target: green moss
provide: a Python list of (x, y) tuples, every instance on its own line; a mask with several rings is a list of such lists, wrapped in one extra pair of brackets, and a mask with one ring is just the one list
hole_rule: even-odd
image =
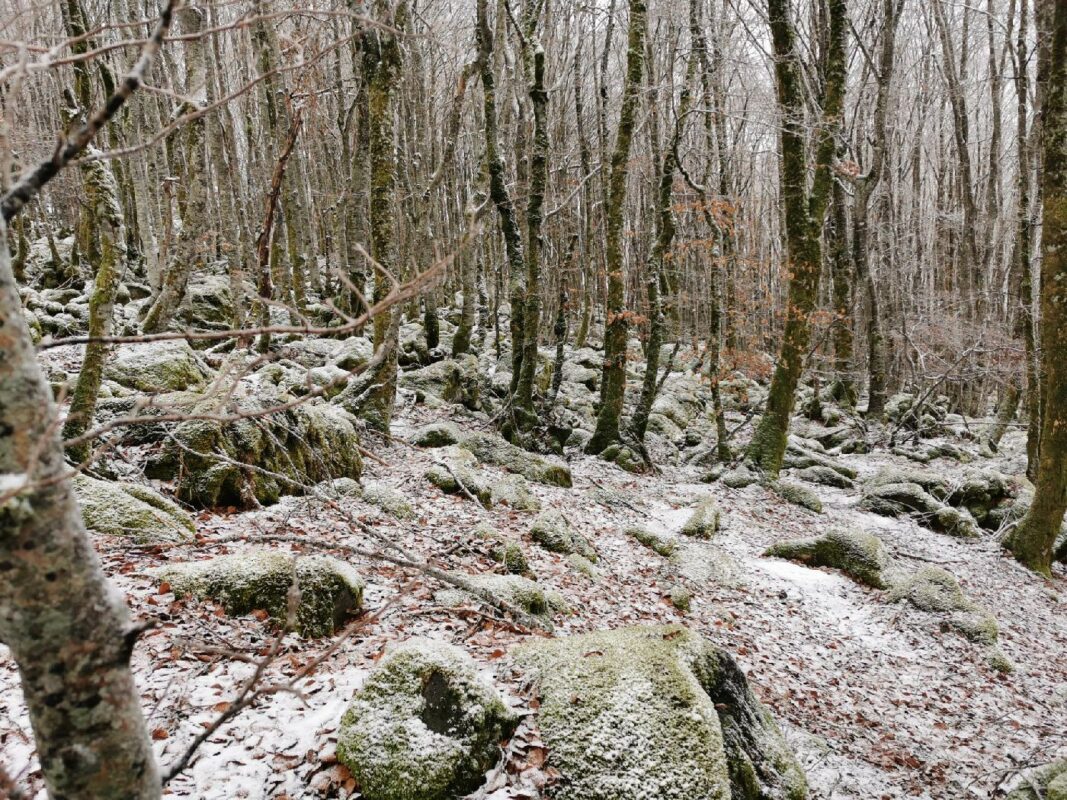
[(197, 532), (192, 517), (178, 506), (150, 488), (141, 485), (113, 483), (78, 475), (72, 481), (86, 527), (97, 533), (127, 537), (140, 544), (173, 543), (190, 540)]
[(779, 480), (769, 484), (769, 488), (776, 494), (788, 502), (817, 513), (821, 513), (823, 509), (822, 502), (814, 491), (800, 484), (788, 481)]
[(795, 474), (800, 479), (808, 482), (831, 487), (847, 489), (853, 486), (852, 480), (829, 467), (815, 465), (800, 470)]
[(885, 516), (897, 517), (913, 512), (924, 514), (934, 514), (945, 508), (937, 499), (925, 491), (920, 485), (913, 483), (888, 483), (884, 484), (869, 485), (859, 505), (861, 509)]
[(733, 489), (740, 489), (761, 482), (761, 475), (747, 464), (743, 463), (738, 467), (723, 474), (720, 481), (726, 486)]
[(473, 432), (462, 436), (459, 443), (475, 455), (481, 462), (502, 467), (510, 472), (517, 473), (532, 481), (567, 488), (572, 487), (572, 477), (569, 468), (526, 451), (510, 443), (498, 436), (482, 432)]
[(702, 500), (696, 507), (689, 518), (681, 528), (681, 534), (702, 539), (710, 539), (719, 529), (721, 518), (721, 513), (715, 500), (709, 497)]
[(951, 490), (951, 484), (946, 478), (933, 473), (917, 469), (906, 469), (895, 467), (887, 467), (882, 469), (866, 483), (868, 487), (878, 487), (895, 484), (915, 484), (937, 499), (942, 501), (947, 498)]
[[(563, 776), (554, 796), (559, 800), (631, 800), (635, 798), (787, 798), (797, 800), (808, 797), (803, 775), (770, 717), (747, 688), (742, 673), (725, 654), (682, 626), (628, 628), (524, 645), (515, 655), (519, 663), (535, 672), (542, 700), (538, 720), (549, 754), (549, 765)], [(747, 770), (759, 793), (743, 790), (735, 776)]]
[(362, 499), (366, 502), (379, 508), (383, 511), (400, 520), (406, 520), (414, 517), (414, 509), (409, 500), (400, 492), (394, 488), (378, 482), (369, 482), (362, 489)]
[(514, 510), (535, 512), (540, 510), (541, 504), (538, 498), (532, 493), (526, 480), (522, 475), (513, 474), (493, 483), (490, 489), (492, 505), (503, 504)]
[(176, 596), (216, 600), (231, 615), (241, 615), (264, 609), (278, 624), (287, 624), (290, 587), (294, 580), (294, 570), (300, 593), (294, 629), (307, 637), (327, 636), (344, 624), (349, 615), (358, 612), (362, 605), (364, 582), (350, 565), (328, 556), (297, 557), (276, 551), (259, 550), (221, 556), (203, 561), (173, 564), (150, 572), (162, 582), (167, 582)]
[(691, 609), (692, 594), (689, 589), (680, 584), (674, 584), (670, 590), (669, 597), (673, 606), (678, 610), (684, 613), (688, 613)]
[(598, 560), (595, 550), (582, 534), (572, 528), (563, 514), (555, 509), (540, 513), (535, 519), (529, 531), (531, 538), (547, 550), (566, 555), (577, 553), (594, 562)]
[(677, 549), (677, 543), (670, 539), (660, 536), (644, 527), (635, 525), (629, 527), (624, 530), (624, 534), (635, 539), (643, 545), (651, 549), (658, 554), (665, 557), (670, 557)]
[[(456, 573), (474, 589), (475, 593), (493, 601), (498, 601), (522, 610), (534, 617), (539, 617), (549, 624), (554, 613), (565, 613), (569, 611), (569, 607), (561, 595), (551, 590), (546, 590), (533, 580), (519, 575), (497, 575), (493, 574), (471, 575)], [(458, 589), (447, 589), (435, 594), (436, 599), (444, 605), (454, 606), (463, 604), (467, 599), (467, 593)]]
[[(274, 503), (283, 495), (303, 494), (305, 486), (340, 477), (358, 479), (362, 471), (358, 434), (352, 416), (337, 406), (309, 403), (275, 413), (224, 423), (205, 420), (192, 420), (181, 423), (164, 443), (161, 453), (151, 460), (146, 471), (151, 478), (177, 479), (176, 489), (179, 499), (199, 507), (233, 506), (243, 508)], [(253, 412), (260, 407), (260, 401), (241, 403), (240, 411)]]
[(1028, 772), (1022, 785), (1009, 794), (1007, 800), (1067, 800), (1067, 759), (1061, 759)]
[(775, 544), (765, 552), (765, 556), (774, 556), (799, 561), (811, 566), (821, 566), (839, 569), (860, 582), (876, 588), (886, 588), (883, 572), (889, 564), (885, 547), (877, 537), (859, 530), (835, 529), (819, 537), (786, 541)]
[(918, 609), (943, 615), (947, 625), (974, 642), (993, 646), (998, 638), (998, 626), (995, 618), (965, 595), (956, 578), (946, 570), (935, 566), (927, 566), (893, 586), (890, 595), (890, 602), (905, 600)]
[(418, 369), (401, 373), (399, 383), (401, 387), (415, 391), (417, 396), (429, 394), (446, 402), (462, 405), (471, 410), (480, 410), (481, 404), (480, 376), (477, 359), (472, 355), (467, 354), (456, 359), (443, 360)]
[(429, 481), (447, 494), (459, 494), (466, 497), (468, 492), (475, 497), (487, 508), (492, 507), (492, 488), (486, 476), (475, 468), (477, 461), (471, 452), (463, 447), (452, 445), (441, 451), (438, 463), (429, 468), (424, 474)]
[(478, 675), (475, 663), (461, 650), (445, 643), (427, 640), (411, 640), (390, 652), (355, 696), (342, 719), (338, 735), (337, 759), (351, 770), (367, 800), (449, 800), (477, 789), (485, 774), (499, 759), (499, 743), (514, 731), (517, 719), (493, 688)]
[(105, 377), (124, 386), (146, 392), (181, 391), (204, 384), (210, 377), (211, 373), (188, 344), (183, 341), (162, 341), (134, 345), (122, 348), (110, 359), (105, 369)]
[(576, 572), (593, 581), (599, 580), (600, 576), (600, 572), (593, 563), (583, 556), (576, 553), (572, 553), (567, 558), (568, 565)]
[(532, 576), (533, 574), (526, 555), (520, 544), (513, 540), (506, 540), (492, 550), (491, 556), (498, 562), (502, 564), (508, 573), (516, 575)]
[(455, 444), (459, 441), (461, 434), (457, 426), (449, 422), (430, 424), (418, 429), (412, 437), (412, 442), (420, 447), (437, 448)]

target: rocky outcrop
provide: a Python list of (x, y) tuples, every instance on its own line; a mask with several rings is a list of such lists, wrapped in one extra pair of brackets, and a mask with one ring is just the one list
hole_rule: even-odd
[(562, 776), (552, 795), (557, 800), (632, 800), (636, 798), (716, 798), (736, 800), (803, 800), (808, 794), (805, 778), (773, 719), (753, 695), (741, 670), (729, 655), (682, 626), (647, 627), (643, 626), (528, 644), (518, 649), (516, 660), (534, 674), (541, 698), (538, 721), (548, 752), (548, 765)]
[(530, 537), (548, 551), (566, 555), (576, 553), (594, 562), (598, 559), (596, 551), (586, 538), (579, 532), (574, 530), (563, 514), (555, 509), (540, 513), (535, 519), (529, 531)]
[(185, 341), (161, 341), (141, 344), (127, 345), (120, 347), (109, 360), (105, 368), (105, 377), (125, 387), (144, 392), (182, 391), (201, 386), (209, 380), (212, 374), (196, 352)]
[(787, 502), (817, 513), (821, 513), (823, 509), (821, 500), (813, 490), (801, 484), (784, 480), (778, 480), (768, 484), (768, 488)]
[(859, 505), (860, 509), (884, 516), (896, 517), (909, 515), (925, 526), (948, 535), (964, 538), (972, 538), (978, 535), (977, 523), (966, 509), (957, 509), (943, 503), (916, 482), (884, 482), (876, 477), (867, 487)]
[(1021, 785), (1009, 794), (1007, 800), (1067, 800), (1067, 759), (1060, 759), (1037, 769), (1031, 770), (1024, 775)]
[(680, 530), (683, 535), (701, 539), (710, 539), (719, 529), (721, 518), (721, 513), (714, 499), (709, 497), (704, 499), (698, 504)]
[(888, 554), (880, 539), (864, 531), (848, 529), (836, 529), (818, 537), (790, 540), (777, 543), (768, 549), (764, 555), (798, 561), (813, 567), (827, 567), (840, 570), (861, 583), (877, 588), (887, 588), (883, 574), (889, 564)]
[(510, 472), (520, 474), (530, 481), (567, 488), (572, 487), (572, 478), (570, 469), (564, 465), (524, 450), (508, 442), (500, 436), (481, 432), (464, 433), (458, 443), (469, 450), (483, 463), (501, 467)]
[(414, 392), (418, 398), (423, 399), (428, 395), (445, 402), (462, 405), (471, 410), (479, 410), (482, 405), (481, 399), (480, 378), (477, 359), (471, 354), (459, 358), (440, 361), (421, 368), (400, 373), (398, 382), (400, 387)]
[[(216, 557), (203, 561), (172, 564), (150, 572), (159, 580), (168, 584), (177, 597), (217, 600), (229, 615), (247, 614), (257, 610), (265, 610), (276, 623), (290, 627), (308, 638), (330, 635), (362, 607), (364, 582), (353, 568), (346, 563), (327, 556), (302, 557), (270, 550), (255, 550)], [(295, 581), (300, 592), (293, 626), (289, 625), (289, 595)]]
[(442, 642), (416, 639), (393, 649), (381, 662), (355, 696), (342, 719), (338, 735), (337, 759), (351, 770), (366, 800), (450, 800), (473, 791), (481, 784), (484, 773), (499, 760), (499, 743), (513, 732), (518, 720), (493, 687), (480, 677), (473, 661), (460, 649)]
[(178, 506), (154, 490), (143, 485), (103, 481), (79, 474), (72, 481), (85, 524), (89, 530), (103, 534), (126, 537), (139, 544), (163, 544), (187, 541), (195, 535), (196, 530), (192, 517)]
[(551, 628), (552, 614), (567, 612), (569, 608), (564, 598), (555, 591), (543, 589), (535, 580), (514, 574), (504, 575), (489, 574), (481, 575), (469, 575), (454, 572), (471, 590), (445, 589), (435, 593), (435, 598), (441, 605), (452, 607), (462, 605), (472, 595), (502, 607), (517, 609), (540, 621), (547, 628)]
[(308, 402), (262, 416), (254, 416), (259, 401), (244, 401), (238, 409), (248, 417), (228, 422), (208, 420), (190, 420), (179, 424), (165, 441), (161, 452), (150, 460), (146, 473), (151, 477), (175, 481), (179, 499), (199, 507), (233, 506), (245, 508), (276, 503), (281, 496), (304, 494), (306, 486), (341, 477), (359, 479), (362, 469), (358, 435), (354, 419), (341, 408), (320, 402)]

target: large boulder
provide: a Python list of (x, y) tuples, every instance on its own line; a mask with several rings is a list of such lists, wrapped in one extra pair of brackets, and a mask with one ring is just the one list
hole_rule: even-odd
[(476, 790), (481, 783), (485, 772), (499, 760), (500, 742), (512, 733), (518, 721), (494, 688), (479, 675), (475, 664), (463, 650), (441, 642), (417, 639), (396, 647), (383, 659), (353, 699), (340, 724), (337, 750), (338, 760), (352, 771), (366, 800), (449, 800)]
[(820, 514), (823, 509), (821, 500), (815, 492), (802, 484), (785, 480), (778, 480), (769, 483), (767, 487), (783, 499), (790, 503)]
[(72, 481), (87, 529), (103, 534), (128, 537), (139, 544), (168, 544), (190, 540), (197, 532), (191, 515), (153, 489), (142, 485), (126, 483), (115, 483), (78, 475)]
[(469, 354), (456, 359), (443, 360), (418, 369), (402, 372), (399, 377), (399, 387), (416, 392), (416, 397), (430, 395), (446, 402), (462, 405), (471, 410), (481, 409), (480, 376), (477, 359)]
[(271, 550), (253, 550), (194, 562), (172, 564), (150, 571), (157, 579), (168, 584), (175, 596), (214, 600), (222, 605), (228, 615), (243, 615), (258, 610), (266, 611), (274, 621), (288, 627), (290, 589), (295, 582), (299, 590), (299, 603), (293, 628), (307, 638), (330, 635), (362, 608), (364, 581), (349, 564), (328, 556), (302, 557)]
[(187, 284), (184, 298), (176, 317), (186, 325), (196, 328), (214, 330), (225, 330), (231, 328), (234, 322), (234, 308), (231, 278), (221, 272), (196, 271)]
[(763, 555), (799, 561), (812, 567), (828, 567), (840, 570), (861, 583), (877, 588), (886, 588), (886, 582), (882, 574), (889, 564), (887, 552), (880, 539), (863, 531), (851, 529), (835, 529), (821, 536), (780, 542), (770, 547)]
[(1067, 800), (1067, 759), (1062, 759), (1030, 771), (1024, 776), (1022, 784), (1008, 795), (1007, 800)]
[(581, 533), (573, 529), (563, 512), (553, 509), (541, 513), (534, 519), (529, 532), (531, 538), (548, 551), (564, 555), (576, 553), (594, 562), (598, 559), (595, 549)]
[(927, 527), (959, 538), (975, 538), (978, 534), (978, 528), (973, 518), (966, 509), (958, 509), (944, 504), (917, 483), (888, 483), (884, 484), (870, 484), (859, 504), (860, 509), (884, 516), (897, 517), (908, 514)]
[(243, 417), (233, 421), (191, 420), (179, 424), (165, 442), (161, 451), (150, 460), (147, 472), (152, 478), (177, 479), (176, 489), (180, 499), (198, 507), (232, 506), (244, 508), (275, 503), (284, 495), (304, 494), (307, 486), (342, 477), (359, 479), (362, 469), (358, 434), (353, 417), (338, 406), (312, 401), (258, 416), (255, 411), (264, 405), (263, 401), (246, 400), (239, 406)]
[(995, 618), (966, 596), (955, 577), (945, 569), (935, 566), (922, 567), (915, 573), (896, 582), (890, 593), (890, 602), (907, 601), (917, 609), (941, 615), (948, 625), (972, 641), (994, 646), (998, 638), (998, 626)]
[(552, 795), (557, 800), (661, 800), (665, 798), (713, 798), (737, 800), (802, 800), (809, 797), (805, 778), (775, 722), (749, 689), (744, 675), (730, 656), (682, 626), (641, 626), (527, 644), (517, 651), (517, 661), (535, 674), (541, 699), (538, 723), (549, 752), (548, 765), (562, 776)]
[(719, 530), (721, 518), (721, 512), (713, 498), (708, 497), (699, 502), (681, 529), (681, 534), (702, 539), (709, 539)]
[(201, 386), (210, 378), (212, 373), (193, 349), (185, 341), (157, 341), (157, 342), (121, 346), (109, 360), (105, 368), (105, 377), (125, 387), (144, 392), (157, 392), (180, 391)]
[(502, 467), (510, 472), (521, 474), (529, 480), (545, 484), (568, 488), (572, 486), (571, 470), (567, 466), (526, 451), (508, 442), (500, 436), (482, 432), (472, 432), (463, 435), (458, 443), (472, 452), (481, 462)]

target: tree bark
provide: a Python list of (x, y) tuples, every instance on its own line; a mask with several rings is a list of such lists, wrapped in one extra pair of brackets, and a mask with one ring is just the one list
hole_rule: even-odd
[(1067, 507), (1067, 362), (1063, 355), (1067, 350), (1067, 5), (1053, 0), (1038, 0), (1039, 90), (1043, 99), (1041, 142), (1043, 152), (1042, 195), (1044, 208), (1042, 246), (1040, 321), (1043, 412), (1040, 449), (1036, 474), (1034, 500), (1028, 512), (1006, 541), (1006, 545), (1020, 562), (1041, 574), (1050, 575), (1052, 553)]
[(625, 305), (625, 293), (623, 240), (624, 211), (630, 149), (636, 122), (644, 64), (644, 52), (648, 23), (647, 4), (642, 0), (630, 0), (627, 69), (619, 124), (611, 165), (608, 203), (606, 211), (606, 233), (608, 290), (606, 300), (606, 326), (600, 404), (596, 428), (587, 446), (587, 452), (597, 454), (618, 441), (625, 386), (626, 351), (629, 325)]
[(790, 276), (785, 331), (765, 410), (748, 449), (748, 458), (769, 475), (776, 476), (780, 470), (787, 443), (787, 434), (796, 392), (810, 340), (810, 317), (815, 307), (821, 268), (821, 234), (832, 182), (831, 165), (836, 146), (833, 135), (843, 108), (846, 71), (845, 46), (847, 10), (844, 0), (832, 0), (829, 4), (829, 46), (826, 77), (822, 100), (822, 119), (818, 129), (813, 184), (809, 192), (804, 121), (804, 93), (789, 0), (769, 0), (768, 9), (776, 62), (775, 68), (782, 119), (781, 144), (782, 154), (781, 189), (784, 200), (788, 264)]

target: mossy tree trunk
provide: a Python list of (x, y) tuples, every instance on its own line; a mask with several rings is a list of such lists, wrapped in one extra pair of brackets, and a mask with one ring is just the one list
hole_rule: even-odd
[(50, 797), (104, 800), (157, 800), (162, 790), (129, 662), (135, 637), (121, 593), (109, 586), (85, 529), (69, 480), (56, 424), (57, 412), (49, 385), (42, 374), (26, 324), (6, 245), (0, 245), (0, 354), (0, 548), (0, 639), (10, 650), (17, 665), (37, 747), (37, 753)]
[[(208, 223), (208, 178), (205, 121), (201, 118), (184, 124), (175, 135), (175, 141), (180, 142), (181, 178), (178, 188), (178, 204), (181, 228), (170, 262), (164, 267), (160, 287), (142, 322), (145, 333), (162, 332), (174, 317), (184, 297), (189, 279), (193, 273), (202, 268), (208, 255), (205, 228)], [(207, 66), (206, 43), (196, 35), (204, 26), (203, 10), (186, 6), (178, 14), (183, 33), (194, 37), (185, 42), (186, 77), (184, 82), (187, 92), (206, 92)], [(206, 94), (191, 101), (183, 102), (175, 112), (177, 116), (200, 110), (206, 100)]]
[(854, 341), (853, 337), (854, 265), (849, 246), (848, 233), (848, 220), (845, 189), (839, 181), (835, 181), (832, 194), (830, 215), (827, 223), (826, 238), (827, 254), (832, 282), (834, 370), (835, 375), (833, 391), (837, 400), (853, 408), (856, 403), (856, 389), (853, 377)]
[(1051, 0), (1038, 0), (1039, 92), (1043, 100), (1043, 119), (1041, 133), (1043, 160), (1042, 182), (1043, 218), (1040, 312), (1042, 403), (1043, 409), (1040, 449), (1037, 465), (1034, 500), (1028, 512), (1005, 542), (1020, 562), (1041, 574), (1050, 575), (1053, 548), (1067, 509), (1067, 361), (1063, 355), (1067, 350), (1067, 5)]
[(510, 326), (512, 354), (512, 367), (511, 392), (514, 397), (521, 374), (525, 328), (524, 315), (525, 298), (526, 258), (517, 213), (509, 191), (506, 166), (500, 150), (495, 76), (493, 69), (493, 32), (489, 24), (487, 0), (477, 0), (476, 13), (476, 32), (479, 69), (483, 90), (483, 107), (486, 160), (489, 177), (490, 197), (498, 212), (500, 229), (504, 240), (509, 274), (509, 298), (511, 306)]
[[(630, 433), (640, 444), (644, 442), (649, 418), (659, 385), (659, 363), (666, 327), (662, 289), (668, 285), (664, 278), (665, 261), (674, 257), (672, 250), (677, 230), (673, 204), (673, 186), (678, 165), (677, 154), (692, 103), (691, 85), (694, 79), (698, 58), (695, 53), (689, 57), (678, 105), (673, 133), (665, 144), (659, 169), (659, 178), (656, 199), (656, 234), (646, 267), (646, 289), (649, 306), (649, 333), (646, 349), (646, 363), (640, 396), (631, 420)], [(693, 22), (691, 32), (696, 36), (699, 27)], [(650, 64), (648, 70), (650, 84), (652, 68)], [(695, 2), (691, 2), (691, 9), (695, 9)]]
[(545, 52), (537, 36), (537, 28), (545, 0), (529, 0), (524, 16), (523, 59), (534, 119), (533, 145), (530, 152), (529, 185), (529, 197), (527, 207), (527, 231), (525, 303), (523, 313), (523, 354), (520, 374), (515, 393), (515, 409), (518, 413), (518, 423), (525, 428), (536, 423), (533, 400), (533, 390), (537, 368), (541, 310), (541, 264), (544, 248), (543, 232), (544, 204), (547, 186), (550, 143), (548, 131), (548, 94), (545, 83)]
[[(386, 27), (368, 29), (364, 40), (363, 63), (368, 95), (369, 152), (371, 162), (369, 226), (372, 256), (380, 267), (375, 274), (374, 302), (382, 301), (392, 288), (392, 280), (401, 277), (395, 272), (400, 268), (396, 238), (395, 190), (397, 170), (397, 154), (395, 128), (395, 96), (400, 82), (403, 62), (399, 39), (407, 25), (409, 13), (408, 0), (402, 0), (390, 17), (386, 3), (380, 2), (376, 10), (378, 18), (388, 23)], [(374, 320), (374, 345), (379, 357), (367, 376), (369, 384), (361, 400), (359, 414), (376, 430), (389, 433), (396, 394), (401, 309), (393, 308), (378, 314)]]
[[(99, 339), (112, 333), (115, 301), (126, 263), (126, 231), (116, 180), (106, 161), (89, 161), (83, 168), (83, 182), (89, 192), (86, 207), (97, 240), (98, 258), (93, 290), (89, 300), (88, 343), (63, 430), (64, 439), (73, 439), (84, 433), (92, 422), (110, 346)], [(67, 451), (72, 460), (79, 462), (86, 460), (90, 452), (90, 442), (84, 441), (70, 446)]]
[(623, 240), (624, 212), (631, 145), (636, 124), (645, 58), (644, 51), (648, 25), (647, 3), (642, 0), (630, 0), (627, 66), (618, 130), (611, 160), (606, 213), (606, 262), (608, 285), (605, 308), (606, 313), (603, 373), (596, 429), (587, 446), (587, 452), (597, 454), (618, 441), (625, 389), (626, 353), (629, 325), (625, 302), (625, 285)]
[(843, 107), (846, 71), (845, 42), (848, 20), (845, 0), (829, 1), (829, 45), (822, 99), (822, 119), (816, 133), (814, 175), (810, 192), (808, 188), (809, 169), (804, 121), (804, 90), (792, 19), (790, 0), (769, 0), (768, 11), (774, 48), (778, 98), (782, 116), (780, 181), (785, 210), (787, 266), (790, 275), (784, 336), (764, 412), (749, 447), (748, 458), (769, 475), (777, 475), (781, 467), (797, 387), (810, 341), (810, 317), (815, 308), (821, 269), (821, 240), (823, 224), (833, 179), (831, 169), (835, 146), (834, 135)]

